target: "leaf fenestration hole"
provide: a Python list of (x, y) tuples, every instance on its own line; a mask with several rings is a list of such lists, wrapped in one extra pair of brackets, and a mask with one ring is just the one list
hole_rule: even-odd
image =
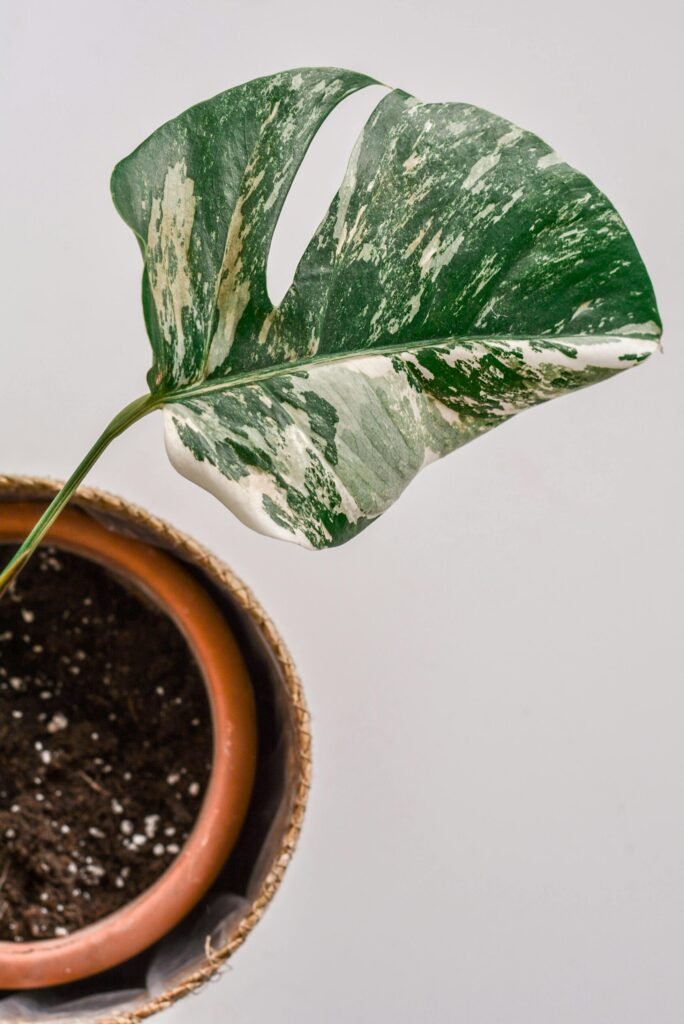
[(355, 143), (372, 112), (389, 90), (383, 86), (378, 85), (365, 88), (343, 100), (331, 113), (321, 127), (311, 144), (299, 168), (278, 219), (268, 255), (266, 274), (267, 289), (271, 302), (277, 306), (282, 300), (291, 285), (299, 261), (326, 213), (342, 181)]

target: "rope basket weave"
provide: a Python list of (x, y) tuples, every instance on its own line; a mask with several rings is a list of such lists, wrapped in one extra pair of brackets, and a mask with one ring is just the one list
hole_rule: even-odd
[[(237, 613), (249, 621), (275, 663), (281, 691), (278, 695), (283, 719), (288, 769), (285, 799), (272, 825), (261, 866), (257, 866), (248, 905), (218, 949), (206, 942), (204, 963), (164, 992), (130, 1009), (109, 1008), (105, 1013), (78, 1017), (79, 1021), (89, 1020), (94, 1024), (133, 1024), (166, 1009), (210, 980), (243, 943), (258, 922), (277, 891), (295, 850), (302, 826), (311, 780), (311, 750), (310, 721), (300, 681), (291, 657), (272, 621), (249, 589), (228, 567), (198, 543), (147, 511), (99, 489), (81, 487), (72, 501), (73, 506), (93, 516), (109, 528), (164, 549), (192, 569), (215, 592), (224, 594)], [(46, 502), (54, 496), (60, 485), (48, 479), (0, 475), (0, 503), (12, 500)], [(34, 1016), (20, 1016), (16, 1020), (55, 1021), (69, 1019), (37, 1011)]]

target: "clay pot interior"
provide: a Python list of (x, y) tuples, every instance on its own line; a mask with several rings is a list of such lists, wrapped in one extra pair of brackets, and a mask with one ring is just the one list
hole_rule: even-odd
[(283, 670), (261, 630), (226, 587), (218, 585), (211, 575), (188, 560), (183, 566), (208, 590), (232, 629), (248, 669), (256, 700), (259, 755), (251, 801), (239, 840), (209, 892), (177, 927), (145, 951), (123, 964), (85, 980), (53, 988), (23, 992), (0, 992), (0, 1020), (38, 1020), (60, 1011), (75, 1020), (133, 1009), (160, 997), (188, 978), (195, 971), (206, 967), (212, 951), (222, 949), (235, 933), (264, 882), (272, 861), (282, 843), (284, 830), (292, 810), (294, 753), (292, 712), (283, 680)]
[[(18, 581), (16, 592), (0, 601), (0, 729), (3, 769), (0, 778), (0, 987), (12, 984), (7, 973), (7, 942), (17, 965), (17, 985), (21, 985), (27, 953), (37, 941), (41, 952), (55, 935), (74, 934), (118, 911), (147, 890), (166, 872), (195, 827), (209, 781), (214, 743), (206, 686), (196, 658), (173, 621), (151, 600), (103, 566), (51, 544), (38, 551)], [(14, 546), (0, 544), (0, 561), (8, 559)], [(65, 965), (75, 981), (73, 954)], [(37, 987), (36, 978), (27, 974), (28, 987)]]

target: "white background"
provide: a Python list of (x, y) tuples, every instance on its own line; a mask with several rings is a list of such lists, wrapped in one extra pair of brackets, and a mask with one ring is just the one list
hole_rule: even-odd
[[(149, 354), (139, 303), (140, 258), (134, 239), (111, 207), (107, 180), (114, 164), (158, 125), (191, 104), (249, 78), (302, 64), (335, 64), (360, 69), (425, 99), (473, 101), (539, 133), (608, 193), (628, 223), (654, 280), (666, 329), (664, 357), (588, 391), (530, 412), (429, 469), (383, 519), (347, 547), (316, 555), (249, 533), (212, 498), (174, 474), (163, 452), (161, 419), (152, 416), (115, 444), (89, 479), (146, 506), (207, 543), (249, 582), (281, 627), (301, 670), (315, 719), (315, 786), (301, 847), (279, 896), (222, 981), (167, 1013), (167, 1023), (436, 1024), (680, 1024), (684, 1016), (684, 677), (681, 670), (682, 524), (682, 25), (665, 2), (432, 1), (246, 2), (3, 0), (0, 4), (0, 471), (66, 476), (113, 412), (144, 390)], [(272, 262), (272, 289), (280, 292), (341, 177), (346, 155), (378, 93), (349, 99), (325, 127), (284, 214)]]

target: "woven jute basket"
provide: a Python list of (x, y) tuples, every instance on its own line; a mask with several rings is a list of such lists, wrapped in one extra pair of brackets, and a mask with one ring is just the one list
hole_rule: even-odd
[[(248, 819), (240, 843), (207, 900), (213, 918), (198, 916), (128, 965), (74, 986), (28, 993), (0, 993), (0, 1021), (89, 1022), (100, 1024), (132, 1024), (150, 1017), (208, 982), (248, 937), (276, 893), (295, 850), (302, 825), (311, 777), (311, 747), (309, 717), (297, 672), (277, 629), (252, 593), (230, 569), (198, 543), (147, 511), (105, 492), (91, 488), (81, 488), (72, 504), (113, 530), (159, 547), (179, 560), (205, 585), (222, 609), (241, 646), (253, 682), (260, 724), (260, 765)], [(0, 475), (0, 517), (3, 502), (18, 500), (46, 504), (60, 487), (52, 480)], [(229, 884), (229, 895), (220, 888)], [(230, 863), (238, 860), (238, 872)]]

